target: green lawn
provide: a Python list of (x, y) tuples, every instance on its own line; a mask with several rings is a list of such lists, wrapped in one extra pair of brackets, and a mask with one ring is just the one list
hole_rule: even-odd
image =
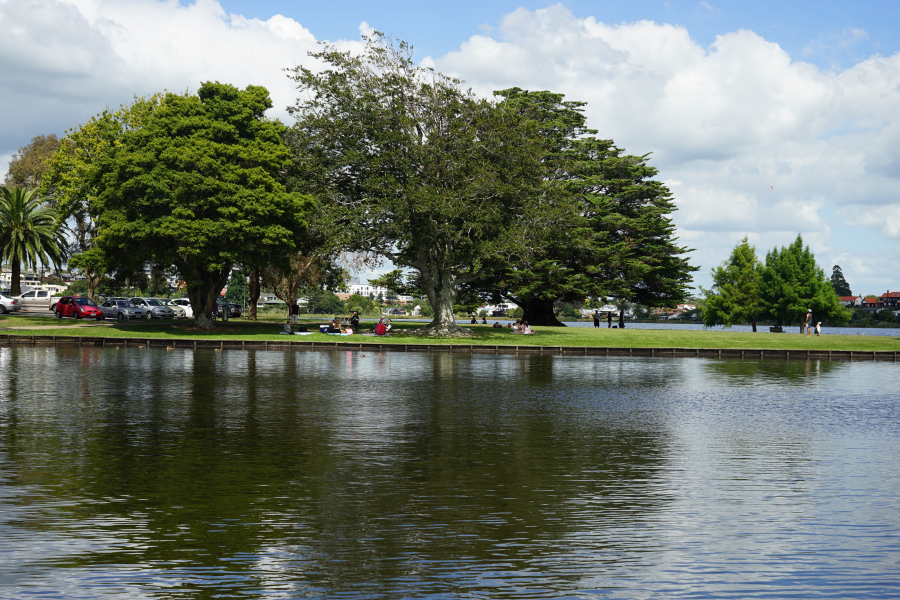
[[(375, 342), (394, 343), (462, 344), (623, 347), (644, 348), (713, 348), (813, 350), (900, 351), (900, 329), (896, 336), (873, 336), (841, 335), (830, 331), (821, 337), (808, 338), (795, 332), (779, 334), (718, 331), (695, 331), (652, 329), (537, 328), (537, 334), (527, 336), (517, 335), (506, 329), (494, 329), (489, 326), (468, 326), (476, 336), (469, 339), (430, 338), (404, 333), (422, 326), (418, 323), (395, 322), (391, 337), (383, 338), (360, 336), (342, 337), (319, 334), (291, 337), (291, 341), (323, 341), (345, 343)], [(232, 320), (211, 332), (193, 330), (191, 321), (137, 321), (98, 327), (72, 328), (76, 321), (29, 317), (0, 317), (0, 327), (56, 325), (53, 329), (31, 329), (0, 331), (0, 335), (67, 335), (150, 338), (265, 340), (285, 340), (286, 336), (279, 334), (283, 326), (282, 320), (253, 322), (242, 319)], [(312, 331), (325, 320), (305, 321)]]

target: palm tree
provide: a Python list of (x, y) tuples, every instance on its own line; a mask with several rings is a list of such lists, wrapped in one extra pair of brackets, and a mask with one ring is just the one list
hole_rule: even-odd
[(34, 198), (36, 190), (0, 188), (0, 262), (7, 261), (11, 268), (11, 295), (21, 295), (20, 277), (21, 267), (37, 269), (39, 263), (45, 265), (51, 263), (58, 268), (63, 259), (64, 243), (56, 226), (56, 214), (52, 209), (42, 206), (42, 198)]

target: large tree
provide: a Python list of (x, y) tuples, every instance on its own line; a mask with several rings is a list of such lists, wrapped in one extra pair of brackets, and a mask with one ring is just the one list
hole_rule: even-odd
[(539, 162), (541, 153), (533, 125), (515, 111), (477, 97), (460, 82), (412, 63), (412, 48), (402, 42), (394, 43), (378, 34), (368, 39), (365, 50), (355, 55), (328, 47), (313, 56), (327, 66), (317, 73), (299, 65), (292, 73), (302, 95), (290, 110), (297, 120), (288, 138), (295, 152), (295, 182), (321, 199), (319, 218), (314, 229), (324, 228), (336, 233), (346, 250), (375, 252), (398, 266), (416, 271), (436, 315), (422, 333), (447, 336), (468, 334), (455, 323), (453, 309), (459, 285), (478, 276), (485, 268), (523, 251), (533, 240), (530, 233), (542, 224)]
[(851, 296), (852, 292), (850, 287), (843, 275), (841, 267), (838, 265), (834, 265), (830, 281), (832, 288), (838, 296)]
[(53, 265), (58, 267), (64, 259), (63, 244), (56, 225), (56, 215), (54, 210), (43, 205), (43, 199), (35, 194), (35, 190), (26, 190), (22, 188), (0, 188), (0, 263), (6, 261), (11, 267), (11, 282), (10, 291), (12, 295), (21, 295), (21, 267), (37, 269), (41, 265)]
[(536, 123), (544, 151), (542, 163), (544, 227), (534, 232), (539, 240), (529, 251), (472, 285), (517, 303), (523, 310), (523, 318), (531, 324), (561, 326), (554, 309), (564, 303), (582, 302), (591, 297), (619, 299), (624, 305), (635, 301), (650, 306), (672, 306), (686, 298), (693, 268), (683, 256), (689, 249), (677, 246), (671, 214), (675, 209), (669, 189), (655, 178), (658, 172), (647, 164), (647, 156), (629, 156), (612, 142), (591, 136), (581, 112), (583, 103), (564, 101), (561, 94), (525, 91), (515, 88), (498, 92), (505, 103)]
[(49, 161), (62, 143), (55, 134), (35, 136), (27, 145), (20, 148), (17, 153), (12, 155), (5, 180), (5, 186), (31, 189), (35, 189), (39, 187), (49, 167)]
[(279, 178), (290, 162), (290, 154), (283, 143), (284, 126), (263, 116), (271, 104), (266, 88), (251, 85), (243, 91), (226, 84), (206, 82), (195, 95), (166, 94), (138, 126), (128, 129), (100, 160), (98, 170), (96, 211), (100, 233), (97, 241), (107, 254), (130, 253), (160, 265), (174, 265), (185, 282), (198, 328), (213, 328), (212, 309), (235, 264), (250, 254), (274, 256), (292, 253), (304, 235), (308, 198), (286, 192)]
[(702, 310), (703, 323), (707, 326), (722, 324), (727, 327), (747, 322), (751, 323), (753, 332), (757, 332), (757, 321), (764, 311), (760, 294), (759, 278), (762, 265), (757, 257), (755, 247), (750, 244), (746, 235), (733, 250), (729, 259), (720, 266), (712, 270), (713, 289), (704, 291), (706, 295), (706, 303)]
[(780, 325), (798, 322), (802, 323), (808, 310), (812, 310), (814, 322), (822, 320), (835, 324), (847, 323), (851, 313), (841, 305), (838, 297), (826, 277), (824, 272), (817, 264), (814, 256), (807, 245), (805, 248), (800, 234), (790, 246), (773, 249), (767, 254), (765, 264), (760, 276), (760, 289), (762, 301), (767, 313)]

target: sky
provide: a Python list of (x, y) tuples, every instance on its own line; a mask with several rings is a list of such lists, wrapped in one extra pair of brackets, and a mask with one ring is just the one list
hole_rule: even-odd
[(347, 1), (332, 3), (273, 0), (0, 0), (0, 176), (13, 153), (37, 134), (63, 133), (99, 112), (153, 92), (195, 90), (206, 80), (267, 86), (275, 105), (268, 115), (291, 123), (286, 108), (297, 96), (283, 70), (300, 64), (316, 69), (308, 54), (325, 41), (352, 52), (360, 48), (360, 35), (376, 29), (413, 43), (418, 61), (465, 80), (479, 95), (509, 87), (547, 89), (587, 103), (588, 125), (632, 154), (647, 154), (673, 193), (678, 209), (673, 216), (682, 245), (690, 246), (696, 286), (711, 287), (710, 270), (723, 261), (746, 234), (761, 255), (802, 235), (828, 276), (838, 263), (855, 294), (900, 289), (900, 2), (717, 1), (547, 2), (488, 0), (447, 3)]

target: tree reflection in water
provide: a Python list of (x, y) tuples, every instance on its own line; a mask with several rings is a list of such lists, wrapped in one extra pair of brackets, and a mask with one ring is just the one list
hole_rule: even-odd
[[(30, 561), (16, 570), (17, 584), (79, 596), (105, 590), (167, 596), (176, 585), (180, 595), (384, 595), (392, 597), (471, 594), (496, 597), (560, 595), (590, 588), (621, 589), (659, 563), (671, 543), (665, 517), (684, 499), (686, 440), (709, 439), (738, 454), (755, 440), (726, 435), (754, 387), (741, 391), (744, 382), (790, 383), (842, 368), (834, 364), (649, 359), (463, 355), (337, 352), (323, 353), (0, 348), (7, 383), (0, 395), (0, 444), (5, 514), (0, 549), (18, 551), (33, 545)], [(803, 465), (813, 451), (796, 435), (783, 443), (795, 449), (793, 473), (784, 482), (795, 493), (806, 493), (798, 481), (813, 476)], [(708, 387), (722, 398), (723, 414), (709, 416)], [(698, 422), (722, 424), (722, 428), (690, 437)], [(694, 507), (725, 523), (728, 517), (699, 501)]]

